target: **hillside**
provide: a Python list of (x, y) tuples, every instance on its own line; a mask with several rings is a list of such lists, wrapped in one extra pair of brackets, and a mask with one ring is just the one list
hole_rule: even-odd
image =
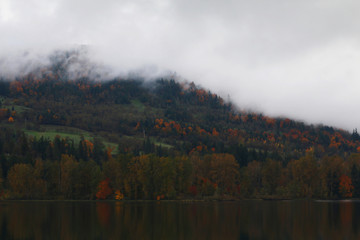
[[(352, 134), (332, 127), (308, 125), (301, 122), (285, 118), (272, 118), (256, 113), (242, 111), (215, 94), (192, 83), (178, 82), (170, 77), (146, 81), (139, 78), (116, 78), (105, 81), (99, 81), (84, 73), (75, 77), (68, 72), (68, 61), (63, 56), (48, 66), (44, 66), (32, 72), (13, 79), (3, 78), (0, 82), (0, 154), (3, 184), (3, 198), (78, 198), (82, 199), (122, 197), (133, 199), (175, 198), (227, 196), (232, 197), (316, 197), (329, 198), (359, 196), (360, 186), (359, 161), (360, 137), (355, 130)], [(61, 169), (60, 177), (56, 175), (56, 167)], [(18, 178), (24, 181), (20, 185)]]

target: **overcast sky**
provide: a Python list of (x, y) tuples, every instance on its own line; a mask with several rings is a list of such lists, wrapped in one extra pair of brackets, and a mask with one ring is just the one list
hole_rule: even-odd
[(360, 78), (360, 1), (342, 0), (254, 0), (248, 1), (232, 0), (51, 0), (0, 0), (0, 58), (8, 71), (16, 69), (20, 62), (18, 58), (24, 50), (32, 53), (23, 58), (31, 60), (58, 48), (68, 48), (85, 44), (90, 47), (92, 59), (122, 72), (148, 66), (152, 69), (173, 71), (185, 78), (226, 97), (228, 93), (231, 99), (242, 108), (249, 108), (273, 116), (286, 116), (314, 124), (322, 123), (350, 130), (360, 126)]

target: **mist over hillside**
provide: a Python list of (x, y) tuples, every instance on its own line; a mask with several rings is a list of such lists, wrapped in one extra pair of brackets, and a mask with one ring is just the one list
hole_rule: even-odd
[[(258, 198), (283, 198), (318, 197), (330, 199), (342, 197), (360, 197), (360, 136), (356, 129), (351, 132), (324, 125), (313, 125), (284, 117), (269, 117), (264, 114), (239, 108), (230, 101), (205, 88), (186, 80), (171, 72), (150, 75), (156, 71), (149, 69), (117, 75), (104, 65), (91, 61), (84, 48), (77, 50), (54, 52), (40, 64), (33, 64), (17, 75), (3, 74), (0, 80), (0, 176), (6, 184), (0, 186), (5, 192), (0, 198), (7, 199), (110, 199), (169, 199), (198, 198), (233, 199), (253, 197)], [(62, 182), (57, 180), (61, 176), (69, 176)]]
[[(67, 50), (86, 46), (89, 57), (94, 62), (107, 68), (106, 73), (112, 76), (123, 76), (142, 69), (144, 76), (152, 76), (175, 71), (190, 82), (194, 81), (199, 85), (218, 93), (225, 99), (230, 95), (233, 102), (243, 108), (255, 110), (273, 117), (285, 116), (312, 124), (322, 124), (334, 126), (351, 131), (355, 128), (359, 128), (360, 114), (355, 110), (360, 99), (358, 92), (360, 71), (357, 65), (360, 59), (358, 26), (359, 18), (355, 10), (359, 8), (359, 3), (349, 0), (338, 2), (310, 2), (294, 1), (288, 4), (282, 1), (262, 2), (227, 1), (225, 4), (214, 1), (194, 1), (190, 4), (186, 1), (149, 0), (145, 3), (139, 0), (123, 1), (90, 2), (79, 0), (75, 3), (68, 0), (55, 0), (50, 2), (42, 0), (30, 0), (25, 3), (18, 0), (5, 0), (0, 3), (0, 31), (3, 36), (0, 40), (0, 62), (6, 60), (6, 71), (12, 73), (21, 66), (21, 72), (28, 72), (33, 64), (48, 61), (47, 56), (57, 50)], [(31, 60), (32, 64), (22, 64), (25, 59)]]
[[(154, 121), (162, 116), (174, 121), (179, 120), (188, 124), (193, 125), (197, 123), (206, 124), (209, 132), (215, 127), (225, 129), (231, 120), (242, 124), (243, 130), (251, 135), (255, 133), (251, 129), (261, 130), (261, 122), (257, 123), (258, 119), (267, 122), (272, 122), (265, 131), (275, 132), (281, 137), (280, 131), (270, 127), (283, 125), (282, 121), (289, 118), (283, 117), (272, 117), (266, 116), (259, 112), (244, 108), (241, 104), (235, 104), (231, 100), (229, 95), (224, 98), (211, 91), (186, 80), (174, 72), (166, 71), (159, 71), (154, 67), (133, 70), (119, 75), (115, 70), (100, 63), (92, 61), (88, 46), (83, 46), (67, 51), (60, 50), (53, 52), (42, 59), (37, 60), (30, 60), (25, 56), (22, 62), (12, 68), (13, 74), (6, 71), (0, 73), (2, 77), (3, 94), (15, 99), (17, 104), (29, 106), (31, 101), (33, 105), (37, 101), (56, 106), (57, 114), (71, 116), (70, 110), (60, 109), (70, 102), (77, 105), (80, 112), (84, 104), (95, 107), (103, 102), (114, 104), (129, 104), (140, 101), (142, 111), (138, 111), (138, 119), (145, 121)], [(308, 125), (302, 121), (292, 120), (285, 120), (292, 122), (297, 126), (304, 126), (309, 129), (332, 129), (336, 130), (336, 128), (320, 125)], [(73, 127), (70, 121), (56, 119), (57, 124)], [(11, 61), (2, 61), (1, 69), (5, 69)], [(216, 119), (226, 121), (220, 127), (219, 122), (213, 121)], [(33, 114), (39, 117), (40, 112), (35, 112), (42, 110), (38, 108)], [(39, 119), (33, 118), (33, 122), (40, 124)], [(201, 118), (193, 114), (199, 110)], [(213, 110), (218, 108), (224, 108), (223, 112)], [(135, 126), (140, 121), (131, 120)], [(199, 105), (203, 108), (196, 110), (195, 105)], [(344, 134), (350, 136), (346, 131), (340, 130)], [(117, 119), (110, 114), (109, 118)], [(145, 114), (152, 114), (152, 118), (150, 117)], [(156, 114), (154, 108), (159, 110)], [(51, 120), (46, 124), (52, 124)], [(194, 106), (190, 105), (193, 101)], [(128, 118), (123, 116), (119, 118)], [(98, 131), (102, 129), (97, 127)]]
[[(55, 75), (57, 80), (69, 80), (76, 81), (80, 79), (84, 79), (97, 82), (110, 81), (115, 79), (128, 80), (135, 80), (143, 82), (142, 84), (150, 89), (154, 89), (156, 80), (161, 79), (172, 79), (180, 83), (185, 86), (197, 79), (187, 79), (181, 76), (175, 71), (161, 69), (154, 65), (144, 66), (140, 68), (126, 69), (121, 70), (106, 65), (94, 57), (94, 52), (92, 48), (85, 45), (81, 45), (73, 48), (69, 50), (61, 49), (49, 52), (37, 53), (29, 51), (25, 51), (17, 54), (11, 54), (8, 56), (3, 56), (0, 60), (0, 76), (3, 81), (14, 81), (29, 76), (34, 76), (41, 78), (44, 73)], [(231, 102), (234, 110), (258, 114), (262, 114), (262, 105), (235, 102), (230, 94), (221, 90), (219, 92), (212, 90), (222, 97), (225, 102)], [(303, 120), (307, 117), (299, 116), (298, 120), (307, 124), (323, 125), (323, 122), (311, 122)], [(277, 115), (269, 114), (275, 118), (285, 118), (290, 116), (285, 113)], [(351, 127), (350, 131), (354, 130)], [(210, 91), (208, 88), (206, 91)]]

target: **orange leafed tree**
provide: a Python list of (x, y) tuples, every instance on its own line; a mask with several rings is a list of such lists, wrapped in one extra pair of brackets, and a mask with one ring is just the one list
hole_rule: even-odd
[(107, 147), (106, 153), (108, 161), (110, 159), (112, 159), (112, 153), (115, 148), (116, 147)]
[(219, 136), (219, 132), (217, 132), (215, 128), (213, 128), (212, 135), (215, 136)]
[(115, 193), (115, 198), (116, 200), (120, 200), (124, 199), (124, 195), (120, 190), (116, 190)]
[(94, 144), (90, 141), (86, 139), (85, 138), (82, 142), (83, 148), (84, 148), (86, 152), (88, 157), (90, 157), (90, 156), (93, 152)]
[(140, 122), (137, 122), (137, 125), (135, 126), (135, 130), (138, 130), (140, 127)]
[(211, 178), (216, 185), (214, 185), (215, 188), (220, 187), (223, 192), (234, 193), (235, 189), (235, 183), (239, 174), (239, 170), (238, 172), (239, 166), (236, 161), (234, 156), (230, 154), (219, 154), (213, 153), (210, 158), (211, 159), (210, 166), (210, 174)]
[(272, 118), (266, 117), (262, 118), (265, 120), (267, 125), (273, 127), (275, 126), (276, 122), (276, 120)]
[(109, 185), (110, 180), (107, 178), (99, 183), (98, 188), (98, 192), (96, 194), (97, 199), (105, 199), (110, 195), (112, 194), (112, 190)]

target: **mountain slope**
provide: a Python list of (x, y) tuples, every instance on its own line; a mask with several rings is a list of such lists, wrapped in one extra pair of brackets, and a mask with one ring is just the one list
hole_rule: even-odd
[[(222, 98), (193, 84), (179, 83), (171, 79), (161, 79), (151, 82), (146, 82), (139, 80), (116, 79), (105, 82), (97, 82), (84, 78), (73, 80), (68, 79), (58, 80), (59, 76), (54, 75), (50, 72), (45, 72), (41, 77), (35, 77), (30, 74), (13, 82), (2, 82), (2, 124), (9, 124), (10, 117), (14, 120), (13, 124), (23, 129), (30, 130), (41, 130), (44, 126), (51, 125), (73, 127), (91, 132), (111, 142), (120, 143), (124, 136), (131, 136), (138, 140), (148, 137), (173, 146), (178, 150), (188, 153), (198, 148), (202, 151), (229, 152), (236, 155), (237, 147), (241, 144), (247, 150), (254, 150), (255, 154), (261, 152), (275, 153), (277, 159), (285, 161), (302, 156), (311, 148), (321, 157), (326, 154), (345, 154), (349, 152), (356, 152), (359, 145), (357, 132), (351, 133), (325, 126), (314, 126), (288, 119), (279, 118), (275, 119), (255, 113), (238, 111), (229, 103), (225, 103)], [(246, 165), (248, 161), (240, 160), (241, 165)]]
[[(57, 62), (12, 80), (4, 79), (0, 81), (0, 161), (5, 191), (10, 191), (8, 198), (81, 198), (106, 198), (113, 193), (118, 197), (124, 193), (126, 198), (173, 198), (181, 196), (212, 196), (220, 194), (235, 196), (273, 196), (292, 197), (315, 196), (327, 198), (360, 194), (360, 159), (357, 153), (360, 149), (360, 137), (356, 131), (352, 133), (326, 126), (315, 126), (285, 118), (272, 118), (256, 113), (241, 111), (215, 94), (190, 83), (176, 81), (170, 77), (147, 81), (137, 78), (116, 78), (106, 81), (96, 81), (84, 73), (80, 75), (68, 74), (68, 61), (56, 58)], [(65, 182), (57, 181), (62, 176), (70, 177)], [(105, 195), (107, 187), (112, 190)], [(68, 169), (78, 169), (75, 173)], [(58, 177), (57, 167), (61, 169)], [(24, 184), (31, 182), (31, 186)]]

